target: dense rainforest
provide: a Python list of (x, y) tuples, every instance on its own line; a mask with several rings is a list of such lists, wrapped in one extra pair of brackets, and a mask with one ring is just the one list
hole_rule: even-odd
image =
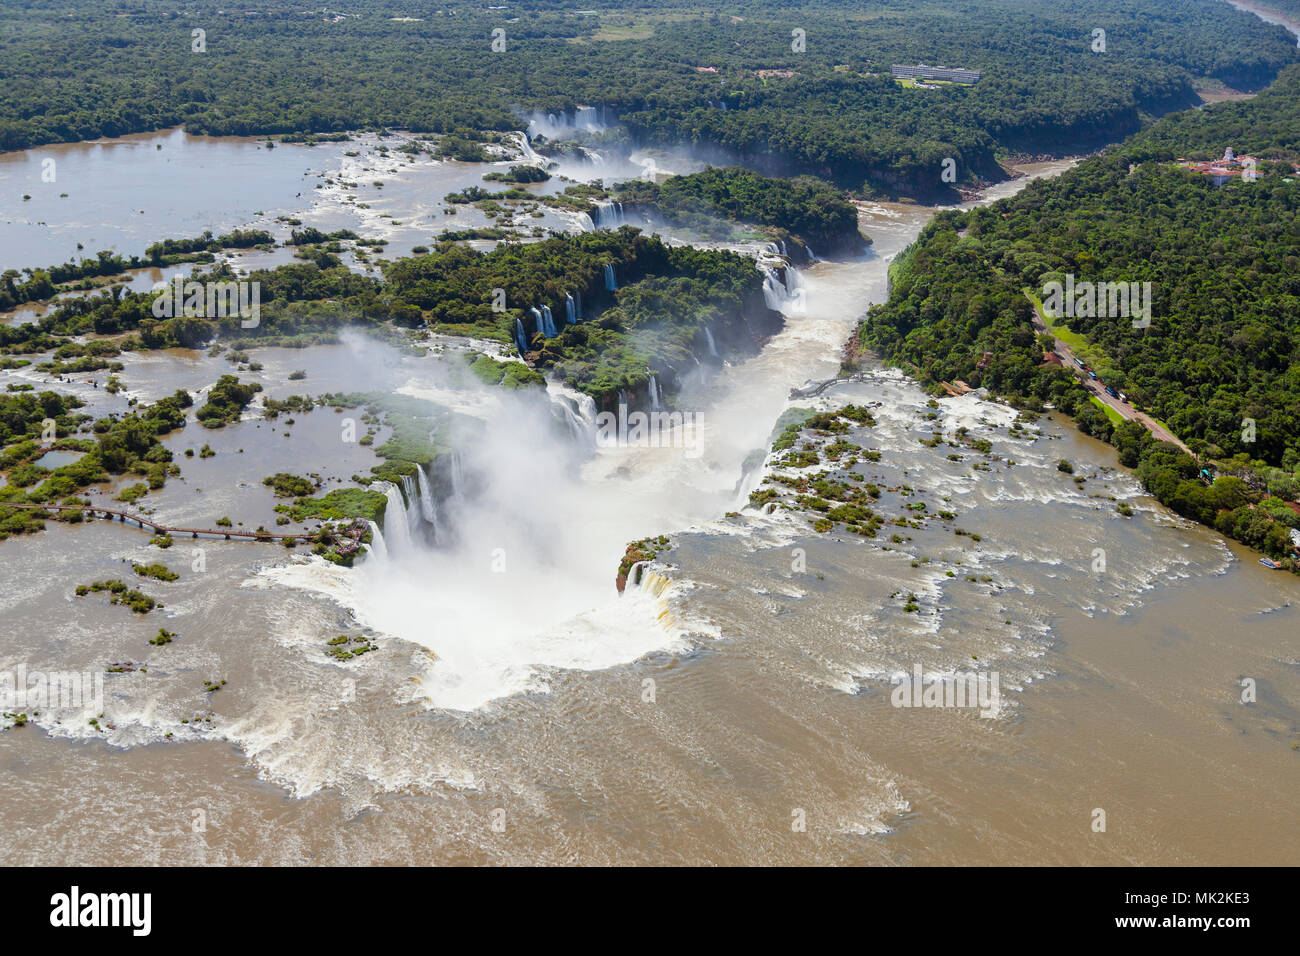
[[(1092, 158), (1055, 180), (1034, 183), (1013, 198), (967, 212), (941, 213), (893, 266), (889, 301), (870, 310), (851, 347), (877, 351), (932, 383), (958, 378), (1034, 405), (1048, 400), (1075, 417), (1084, 431), (1117, 444), (1123, 464), (1137, 467), (1146, 488), (1175, 510), (1280, 558), (1293, 551), (1288, 530), (1300, 526), (1300, 513), (1288, 506), (1300, 493), (1300, 172), (1300, 67), (1292, 67), (1268, 90), (1248, 102), (1226, 103), (1162, 120), (1130, 142)], [(1034, 333), (1032, 297), (1068, 277), (1082, 282), (1150, 282), (1152, 303), (1150, 327), (1136, 329), (1131, 318), (1084, 314), (1059, 319), (1052, 327), (1103, 380), (1168, 427), (1204, 460), (1199, 463), (1133, 423), (1115, 424), (1097, 408), (1072, 371), (1043, 362), (1052, 340)], [(1171, 160), (1190, 155), (1221, 157), (1226, 147), (1248, 149), (1260, 160), (1255, 181), (1239, 178), (1223, 183), (1176, 166)], [(1212, 462), (1225, 474), (1208, 486), (1199, 479), (1202, 466)]]
[[(232, 8), (208, 2), (182, 9), (156, 0), (51, 0), (0, 21), (0, 150), (185, 125), (192, 133), (319, 135), (382, 126), (449, 134), (469, 159), (486, 132), (522, 128), (527, 112), (566, 113), (590, 104), (637, 142), (688, 143), (711, 155), (770, 172), (815, 174), (851, 189), (942, 192), (942, 160), (953, 159), (957, 183), (998, 176), (996, 157), (1006, 152), (1077, 152), (1139, 128), (1142, 117), (1193, 104), (1196, 85), (1212, 80), (1243, 88), (1261, 87), (1299, 55), (1286, 33), (1218, 0), (1092, 0), (1063, 8), (1050, 0), (888, 0), (791, 6), (758, 0), (711, 13), (649, 0), (632, 9), (604, 0), (526, 0), (491, 9), (451, 7), (426, 1), (370, 0), (336, 12), (275, 0)], [(970, 67), (984, 73), (977, 85), (908, 89), (889, 77), (890, 64), (921, 62)]]

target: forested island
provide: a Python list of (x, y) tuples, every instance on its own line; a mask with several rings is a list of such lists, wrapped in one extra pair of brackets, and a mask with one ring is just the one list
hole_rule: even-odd
[(737, 167), (707, 169), (694, 174), (668, 177), (662, 183), (642, 180), (621, 184), (615, 194), (626, 205), (649, 207), (672, 223), (711, 233), (719, 224), (725, 231), (727, 222), (771, 227), (771, 238), (788, 244), (791, 240), (805, 261), (809, 245), (822, 250), (822, 255), (859, 255), (870, 240), (859, 233), (856, 209), (843, 192), (830, 184), (808, 176), (785, 180), (768, 177)]
[[(1263, 551), (1299, 572), (1290, 531), (1300, 527), (1300, 236), (1294, 226), (1300, 198), (1300, 68), (1292, 67), (1268, 90), (1251, 100), (1177, 114), (1055, 180), (1035, 183), (1017, 196), (984, 208), (938, 215), (893, 266), (889, 301), (870, 310), (848, 351), (874, 350), (931, 384), (959, 379), (1036, 409), (1048, 402), (1075, 418), (1082, 430), (1117, 446), (1122, 464), (1135, 468), (1146, 489), (1174, 510)], [(1150, 327), (1136, 328), (1130, 319), (1080, 314), (1053, 323), (1054, 336), (1034, 333), (1035, 298), (1046, 284), (1070, 275), (1078, 282), (1150, 282), (1154, 294)], [(1152, 437), (1137, 421), (1115, 422), (1073, 370), (1047, 360), (1057, 336), (1087, 361), (1097, 377), (1181, 438), (1200, 460)], [(1222, 155), (1228, 147), (1258, 159), (1257, 175), (1222, 183), (1176, 166), (1177, 157)]]
[[(1048, 0), (988, 0), (975, 17), (957, 0), (906, 3), (890, 0), (859, 5), (753, 3), (737, 18), (652, 1), (631, 11), (618, 4), (554, 0), (503, 10), (412, 8), (387, 0), (340, 14), (269, 0), (248, 11), (209, 4), (181, 12), (150, 2), (125, 8), (111, 0), (56, 0), (10, 20), (0, 40), (0, 150), (175, 127), (213, 135), (283, 135), (296, 142), (385, 126), (446, 135), (441, 154), (467, 160), (486, 159), (483, 145), (524, 126), (529, 112), (570, 116), (586, 105), (633, 143), (687, 144), (715, 158), (780, 175), (808, 173), (864, 193), (942, 194), (954, 184), (1001, 178), (999, 159), (1007, 154), (1078, 153), (1138, 129), (1146, 116), (1192, 106), (1204, 81), (1259, 89), (1298, 55), (1286, 33), (1216, 0), (1098, 0), (1089, 11), (1107, 35), (1102, 50), (1076, 14)], [(976, 85), (907, 89), (890, 76), (891, 63), (959, 63), (983, 73)], [(950, 158), (955, 180), (940, 178)]]
[[(119, 288), (66, 300), (31, 324), (0, 326), (0, 353), (17, 362), (19, 356), (52, 350), (57, 361), (92, 361), (102, 368), (123, 351), (205, 346), (219, 336), (234, 349), (333, 342), (342, 328), (358, 326), (400, 344), (424, 330), (481, 338), (515, 346), (530, 368), (495, 375), (513, 385), (540, 383), (542, 369), (593, 397), (600, 406), (616, 405), (621, 391), (634, 406), (647, 403), (652, 374), (665, 398), (678, 390), (678, 377), (699, 363), (755, 354), (765, 339), (780, 328), (782, 317), (763, 302), (763, 277), (751, 259), (735, 253), (668, 245), (628, 227), (525, 243), (504, 243), (484, 253), (446, 240), (426, 254), (385, 263), (383, 280), (353, 273), (322, 244), (308, 244), (306, 240), (332, 240), (318, 233), (295, 234), (312, 261), (251, 272), (246, 281), (260, 283), (260, 322), (255, 329), (243, 328), (238, 314), (217, 318), (182, 315), (160, 320), (152, 309), (157, 292), (135, 293)], [(236, 275), (226, 264), (208, 274), (211, 281), (235, 281)], [(92, 332), (105, 338), (76, 341)]]

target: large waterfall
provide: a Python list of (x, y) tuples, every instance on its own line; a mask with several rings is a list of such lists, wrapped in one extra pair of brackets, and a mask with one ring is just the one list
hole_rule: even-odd
[(608, 201), (597, 201), (596, 206), (596, 213), (593, 218), (598, 228), (616, 228), (626, 223), (623, 204), (618, 202)]
[(430, 483), (426, 476), (424, 467), (419, 467), (417, 471), (417, 480), (420, 509), (424, 521), (432, 527), (436, 534), (437, 526), (436, 511), (432, 496)]
[(413, 548), (406, 501), (397, 485), (390, 483), (385, 493), (387, 501), (384, 517), (384, 528), (387, 532), (385, 539), (389, 555), (399, 558), (409, 554)]
[(388, 557), (388, 550), (381, 530), (375, 522), (369, 520), (368, 524), (370, 529), (372, 539), (371, 544), (367, 546), (371, 554), (379, 561), (386, 561)]
[(799, 292), (801, 284), (797, 268), (787, 263), (781, 262), (776, 265), (784, 270), (784, 279), (778, 276), (776, 269), (771, 263), (760, 261), (758, 266), (764, 275), (764, 283), (763, 287), (765, 303), (771, 309), (784, 312), (803, 311), (803, 294)]
[(591, 216), (585, 212), (577, 213), (576, 220), (580, 231), (585, 232), (590, 232), (596, 229), (595, 223)]
[(609, 291), (616, 291), (618, 287), (613, 264), (606, 264), (604, 268), (604, 274), (606, 289)]

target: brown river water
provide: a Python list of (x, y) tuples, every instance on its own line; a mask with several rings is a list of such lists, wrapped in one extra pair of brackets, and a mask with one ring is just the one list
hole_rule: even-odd
[[(456, 497), (385, 531), (382, 544), (350, 571), (263, 544), (182, 539), (160, 552), (139, 529), (101, 521), (0, 542), (1, 669), (100, 671), (125, 660), (148, 670), (105, 674), (103, 715), (51, 707), (26, 726), (0, 731), (0, 853), (8, 863), (513, 864), (523, 863), (1256, 864), (1295, 862), (1300, 730), (1300, 585), (1210, 531), (1184, 522), (1147, 497), (1109, 448), (1050, 415), (1020, 430), (1010, 409), (974, 395), (939, 402), (885, 368), (796, 406), (871, 404), (878, 423), (857, 436), (882, 457), (863, 468), (884, 487), (912, 486), (916, 497), (883, 496), (883, 511), (918, 499), (952, 511), (980, 541), (928, 526), (901, 542), (812, 532), (802, 517), (742, 508), (768, 467), (753, 468), (796, 384), (835, 375), (841, 347), (864, 308), (885, 298), (885, 269), (934, 212), (900, 204), (864, 204), (861, 226), (875, 241), (868, 257), (801, 269), (806, 308), (790, 308), (786, 328), (753, 360), (699, 371), (678, 400), (704, 420), (701, 449), (594, 449), (556, 440), (547, 423), (566, 392), (516, 401), (450, 375), (452, 341), (414, 359), (351, 335), (340, 346), (256, 351), (268, 396), (368, 388), (425, 397), (483, 422), (483, 442), (466, 450)], [(7, 266), (61, 260), (76, 240), (133, 253), (160, 237), (257, 223), (285, 235), (275, 216), (388, 237), (395, 256), (442, 228), (440, 195), (480, 181), (481, 167), (386, 160), (368, 143), (276, 148), (170, 133), (0, 157), (0, 179), (31, 173), (51, 153), (73, 213), (0, 205), (0, 246)], [(165, 522), (208, 526), (226, 514), (250, 527), (274, 519), (266, 474), (320, 472), (327, 488), (375, 463), (369, 449), (339, 442), (339, 415), (323, 409), (287, 422), (262, 420), (255, 404), (241, 422), (213, 432), (192, 424), (167, 439), (184, 474), (141, 502)], [(52, 384), (28, 369), (0, 372), (0, 380), (75, 391), (99, 415), (185, 387), (199, 391), (232, 367), (221, 357), (180, 350), (124, 357), (126, 393), (109, 397), (85, 375)], [(975, 667), (1001, 676), (1001, 703), (990, 720), (969, 709), (892, 707), (892, 680), (918, 667), (935, 674)], [(138, 616), (74, 585), (130, 573), (129, 562), (161, 561), (181, 577), (137, 585), (167, 606)], [(613, 572), (628, 540), (665, 532), (674, 545), (620, 598)], [(965, 426), (1000, 456), (981, 471), (917, 440)], [(380, 648), (344, 665), (324, 655), (335, 634), (367, 636)], [(369, 211), (323, 182), (365, 174)], [(115, 232), (94, 223), (123, 221), (77, 193), (147, 212)], [(285, 260), (281, 249), (235, 257), (243, 265)], [(1024, 178), (991, 188), (982, 202), (1016, 192)], [(167, 647), (147, 643), (161, 626), (178, 635)], [(1064, 162), (1030, 166), (1031, 175), (1057, 175)], [(1242, 679), (1254, 680), (1256, 700), (1242, 704)], [(215, 458), (180, 457), (207, 441)], [(1054, 467), (1067, 457), (1082, 485)], [(52, 223), (42, 241), (28, 220)]]

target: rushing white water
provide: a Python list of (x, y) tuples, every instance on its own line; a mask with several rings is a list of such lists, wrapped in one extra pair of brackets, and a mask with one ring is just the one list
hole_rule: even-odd
[(390, 483), (385, 492), (387, 503), (384, 518), (384, 527), (387, 532), (386, 540), (388, 556), (395, 559), (407, 557), (414, 549), (407, 512), (406, 503), (398, 487)]
[(607, 201), (596, 201), (597, 211), (594, 221), (599, 228), (606, 229), (616, 229), (626, 223), (623, 204), (619, 202)]
[(430, 484), (425, 474), (425, 469), (421, 466), (417, 471), (417, 480), (420, 509), (423, 520), (436, 528), (437, 522), (436, 511), (431, 492)]
[(548, 306), (541, 306), (541, 316), (545, 333), (549, 337), (553, 337), (557, 335), (558, 331), (554, 321), (552, 313)]
[(528, 348), (526, 332), (521, 319), (516, 318), (516, 345), (521, 353), (526, 352)]
[(576, 213), (576, 222), (581, 232), (591, 232), (596, 230), (595, 222), (589, 214), (584, 212)]
[(614, 268), (612, 264), (606, 264), (604, 268), (605, 285), (608, 291), (616, 291), (618, 287)]
[(376, 559), (380, 561), (387, 561), (388, 557), (388, 550), (381, 529), (374, 521), (368, 522), (372, 538), (371, 544), (367, 546), (371, 555)]
[(568, 324), (576, 324), (577, 318), (575, 301), (572, 294), (566, 294), (566, 320)]
[(648, 394), (651, 410), (656, 411), (660, 409), (660, 394), (656, 375), (650, 374), (648, 384)]

